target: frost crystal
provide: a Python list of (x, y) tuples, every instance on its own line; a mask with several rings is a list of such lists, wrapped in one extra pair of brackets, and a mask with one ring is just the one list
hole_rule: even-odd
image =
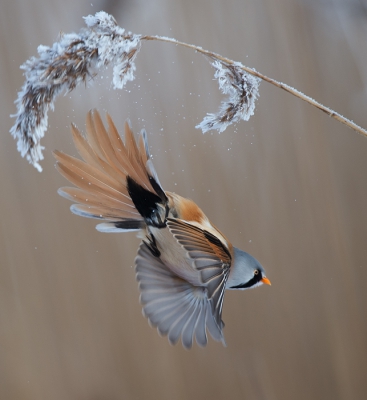
[(258, 89), (261, 79), (251, 75), (242, 69), (242, 64), (238, 63), (229, 64), (216, 60), (211, 63), (217, 69), (214, 76), (218, 81), (219, 87), (223, 94), (228, 94), (227, 99), (222, 102), (219, 110), (216, 114), (208, 113), (201, 123), (196, 126), (197, 129), (201, 129), (203, 133), (213, 129), (223, 132), (230, 124), (243, 120), (248, 121), (250, 117), (254, 114), (255, 105), (255, 101), (259, 95)]
[(40, 145), (40, 141), (46, 131), (48, 123), (48, 110), (54, 108), (53, 102), (61, 92), (73, 90), (79, 83), (86, 82), (87, 78), (95, 76), (94, 69), (113, 63), (113, 87), (120, 89), (129, 81), (134, 79), (135, 66), (134, 61), (141, 46), (140, 35), (125, 32), (123, 28), (119, 27), (112, 16), (102, 11), (84, 18), (87, 26), (78, 33), (61, 35), (59, 41), (50, 46), (38, 46), (38, 57), (32, 57), (20, 67), (24, 70), (25, 82), (15, 102), (17, 106), (16, 121), (10, 132), (18, 141), (17, 147), (23, 158), (24, 157), (40, 171), (43, 170), (38, 162), (43, 159), (42, 151), (44, 147)]

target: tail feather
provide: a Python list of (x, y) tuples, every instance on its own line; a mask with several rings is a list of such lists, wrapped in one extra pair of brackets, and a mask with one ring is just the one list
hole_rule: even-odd
[(104, 220), (106, 221), (115, 222), (136, 220), (140, 222), (139, 219), (135, 218), (131, 215), (120, 210), (107, 207), (99, 206), (95, 206), (83, 204), (73, 204), (71, 207), (71, 211), (76, 214), (85, 217)]
[(124, 144), (110, 116), (107, 114), (108, 131), (111, 145), (112, 145), (112, 150), (116, 156), (116, 163), (121, 166), (123, 172), (131, 177), (149, 190), (154, 190), (149, 183), (146, 171), (145, 166), (141, 160), (141, 165), (140, 163), (141, 157), (135, 149), (131, 144), (131, 142), (135, 142), (134, 137), (128, 122), (125, 123), (125, 137), (126, 147)]
[(71, 182), (77, 186), (91, 193), (102, 194), (119, 199), (125, 198), (128, 202), (132, 201), (128, 198), (128, 193), (125, 186), (102, 171), (78, 159), (55, 150), (54, 155), (58, 162), (57, 167), (58, 171)]
[(118, 232), (123, 233), (121, 232), (138, 231), (145, 227), (145, 223), (141, 221), (124, 219), (126, 220), (116, 222), (114, 223), (101, 223), (96, 226), (96, 228), (99, 232), (108, 233), (114, 233)]
[(139, 137), (139, 151), (141, 158), (142, 165), (145, 165), (146, 167), (146, 164), (150, 158), (150, 154), (148, 146), (147, 138), (147, 134), (145, 130), (146, 129), (143, 129)]
[[(68, 187), (59, 189), (59, 194), (68, 199), (78, 204), (71, 205), (71, 211), (76, 214), (87, 217), (101, 219), (107, 222), (98, 225), (97, 229), (104, 232), (116, 232), (139, 229), (150, 223), (162, 222), (161, 218), (156, 217), (158, 209), (162, 215), (167, 198), (159, 183), (156, 173), (150, 159), (148, 148), (146, 133), (142, 132), (137, 143), (129, 124), (125, 123), (125, 144), (121, 138), (110, 116), (107, 114), (107, 129), (105, 128), (98, 111), (88, 112), (86, 120), (87, 132), (85, 138), (76, 127), (72, 124), (72, 133), (74, 142), (77, 149), (84, 161), (58, 151), (54, 152), (58, 171), (77, 187)], [(152, 219), (150, 214), (154, 214)]]
[(139, 214), (134, 206), (120, 200), (100, 194), (97, 195), (78, 188), (72, 187), (59, 188), (58, 192), (61, 196), (71, 201), (75, 202), (89, 206), (100, 207), (105, 207), (116, 210), (116, 216), (123, 218), (139, 218), (140, 214)]
[(71, 129), (73, 137), (74, 143), (79, 153), (85, 162), (90, 165), (98, 169), (101, 169), (112, 177), (118, 181), (120, 178), (120, 171), (116, 169), (115, 164), (106, 161), (102, 158), (97, 153), (92, 146), (92, 142), (88, 138), (84, 138), (80, 131), (72, 123)]

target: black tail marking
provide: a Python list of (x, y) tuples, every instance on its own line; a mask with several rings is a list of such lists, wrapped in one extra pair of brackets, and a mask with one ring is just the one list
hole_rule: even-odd
[(119, 221), (115, 223), (114, 224), (115, 227), (119, 229), (132, 230), (142, 229), (145, 225), (146, 224), (142, 221), (134, 220), (130, 220), (126, 219), (126, 220)]
[(166, 213), (167, 215), (166, 207), (168, 200), (163, 191), (153, 177), (149, 177), (153, 187), (157, 191), (160, 196), (144, 188), (128, 175), (126, 179), (128, 192), (137, 210), (148, 224), (157, 227), (166, 227)]
[(154, 178), (150, 174), (149, 176), (149, 180), (153, 188), (164, 204), (168, 202), (168, 199), (163, 190)]

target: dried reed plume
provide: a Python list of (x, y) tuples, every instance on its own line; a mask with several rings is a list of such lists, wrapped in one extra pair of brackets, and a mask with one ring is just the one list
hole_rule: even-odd
[(253, 115), (260, 81), (264, 80), (288, 92), (325, 112), (325, 113), (367, 137), (367, 131), (348, 119), (284, 83), (279, 82), (239, 63), (198, 47), (169, 38), (157, 36), (144, 36), (130, 33), (119, 27), (112, 16), (102, 11), (84, 18), (87, 26), (78, 33), (60, 35), (59, 40), (50, 47), (38, 46), (38, 57), (32, 57), (20, 67), (25, 70), (25, 82), (15, 102), (17, 106), (16, 121), (10, 132), (18, 141), (18, 150), (33, 166), (42, 171), (39, 161), (43, 159), (42, 151), (44, 147), (39, 143), (47, 128), (49, 108), (54, 109), (54, 101), (61, 92), (71, 91), (80, 83), (86, 83), (87, 78), (95, 75), (98, 68), (109, 64), (113, 64), (113, 87), (120, 89), (129, 81), (134, 79), (135, 66), (134, 62), (143, 40), (154, 40), (172, 43), (190, 48), (208, 57), (216, 71), (214, 76), (218, 81), (220, 90), (229, 97), (222, 102), (218, 112), (208, 114), (201, 123), (195, 126), (204, 132), (213, 129), (223, 132), (230, 124), (248, 119)]
[(196, 126), (204, 133), (212, 129), (222, 132), (231, 124), (243, 120), (248, 121), (250, 117), (254, 114), (255, 106), (255, 101), (258, 96), (258, 91), (260, 79), (253, 76), (243, 70), (241, 64), (235, 63), (231, 65), (215, 59), (212, 64), (216, 69), (214, 76), (218, 81), (219, 87), (223, 94), (228, 94), (228, 99), (223, 101), (219, 111), (215, 114), (211, 113), (207, 115), (201, 123)]
[(49, 108), (53, 109), (55, 98), (63, 91), (71, 91), (80, 83), (85, 83), (87, 78), (95, 75), (95, 69), (113, 63), (113, 84), (115, 88), (123, 88), (127, 81), (134, 79), (135, 57), (141, 46), (140, 36), (125, 32), (125, 30), (119, 27), (113, 17), (103, 12), (99, 12), (94, 16), (85, 17), (87, 28), (83, 29), (77, 34), (73, 33), (64, 35), (51, 47), (43, 46), (38, 47), (39, 58), (33, 57), (20, 67), (25, 70), (26, 79), (15, 103), (17, 107), (16, 122), (10, 131), (14, 137), (18, 139), (18, 150), (24, 158), (24, 155), (40, 172), (42, 169), (38, 162), (43, 159), (42, 151), (44, 147), (40, 145), (40, 140), (46, 132), (48, 119), (47, 115)]

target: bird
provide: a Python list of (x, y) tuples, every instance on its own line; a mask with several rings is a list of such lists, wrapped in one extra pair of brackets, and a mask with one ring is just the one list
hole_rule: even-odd
[(227, 238), (208, 218), (194, 201), (163, 189), (154, 168), (149, 150), (146, 131), (142, 130), (136, 140), (129, 121), (125, 122), (125, 140), (122, 139), (110, 115), (106, 114), (107, 125), (105, 126), (98, 111), (92, 109), (87, 113), (85, 137), (73, 123), (71, 127), (74, 144), (83, 160), (57, 150), (53, 152), (56, 162), (56, 169), (75, 187), (63, 187), (58, 190), (59, 194), (74, 203), (70, 208), (73, 213), (81, 216), (101, 220), (96, 229), (101, 232), (124, 232), (137, 231), (141, 240), (135, 260), (135, 270), (139, 288), (143, 314), (162, 336), (167, 336), (170, 343), (175, 344), (181, 339), (184, 349), (190, 349), (195, 341), (201, 348), (208, 344), (208, 332), (213, 339), (226, 345), (223, 332), (222, 310), (225, 290), (243, 290), (270, 283), (261, 264), (251, 255), (233, 246)]

